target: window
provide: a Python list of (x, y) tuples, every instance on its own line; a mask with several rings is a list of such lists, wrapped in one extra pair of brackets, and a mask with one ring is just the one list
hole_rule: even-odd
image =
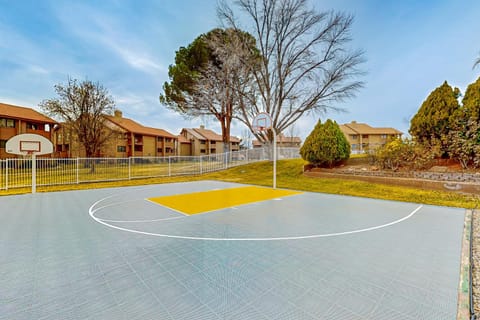
[(4, 118), (0, 118), (0, 127), (4, 127), (15, 128), (15, 120), (11, 119)]
[(212, 145), (216, 144), (216, 141), (211, 141), (210, 144)]
[(6, 142), (8, 140), (0, 140), (0, 148), (5, 148)]
[(352, 144), (351, 146), (351, 150), (357, 150), (357, 146), (359, 145), (356, 144)]
[(172, 138), (167, 138), (166, 137), (165, 142), (170, 143), (172, 142)]
[(200, 152), (201, 153), (205, 153), (206, 152), (205, 149), (201, 149)]
[(212, 154), (216, 153), (216, 149), (212, 149), (214, 148), (210, 149), (210, 153), (212, 153)]
[(206, 140), (200, 140), (200, 144), (204, 145), (205, 143), (206, 145)]
[(358, 136), (356, 135), (351, 135), (351, 139), (356, 140), (358, 139)]
[(172, 151), (172, 149), (168, 147), (166, 148), (165, 149), (166, 154), (167, 153), (171, 153)]
[(387, 135), (385, 134), (381, 134), (381, 139), (387, 139)]
[(368, 139), (369, 137), (369, 135), (365, 134), (363, 136), (362, 134), (362, 139)]
[(126, 152), (126, 146), (117, 146), (117, 152)]
[(138, 152), (142, 152), (143, 150), (143, 146), (141, 145), (135, 145), (134, 150), (134, 151)]
[(162, 153), (163, 152), (163, 148), (157, 148), (157, 153)]
[(26, 126), (27, 129), (34, 130), (38, 130), (38, 125), (34, 123), (27, 123)]

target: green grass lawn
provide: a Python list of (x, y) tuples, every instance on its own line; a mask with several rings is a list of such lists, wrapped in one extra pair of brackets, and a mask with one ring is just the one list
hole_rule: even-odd
[[(435, 205), (468, 208), (473, 208), (478, 200), (473, 196), (445, 191), (434, 191), (412, 188), (371, 183), (359, 181), (325, 178), (304, 177), (302, 169), (305, 162), (299, 158), (294, 160), (279, 160), (277, 167), (277, 187), (289, 189), (316, 192), (401, 201), (411, 202)], [(37, 187), (37, 192), (85, 189), (151, 184), (206, 180), (215, 180), (266, 186), (272, 186), (272, 162), (258, 162), (221, 171), (194, 176), (164, 177), (93, 183), (86, 183), (71, 185), (64, 185), (45, 187)], [(0, 190), (0, 195), (26, 193), (31, 191), (28, 187), (20, 189)]]

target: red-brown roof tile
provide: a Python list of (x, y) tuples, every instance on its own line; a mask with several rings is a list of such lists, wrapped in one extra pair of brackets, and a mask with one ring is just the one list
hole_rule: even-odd
[(0, 117), (4, 117), (16, 119), (37, 121), (50, 124), (54, 124), (58, 122), (42, 114), (31, 108), (23, 107), (2, 103), (0, 103)]
[[(397, 135), (397, 134), (401, 135), (403, 133), (402, 132), (398, 130), (393, 128), (371, 127), (370, 125), (364, 123), (350, 122), (352, 123), (347, 123), (343, 125), (343, 128), (347, 128), (354, 131), (357, 134), (392, 134)], [(339, 127), (342, 129), (342, 126)]]
[(146, 127), (128, 118), (107, 115), (104, 117), (121, 128), (129, 132), (150, 136), (154, 136), (156, 137), (160, 136), (170, 138), (176, 138), (176, 136), (162, 129), (154, 128), (150, 127)]

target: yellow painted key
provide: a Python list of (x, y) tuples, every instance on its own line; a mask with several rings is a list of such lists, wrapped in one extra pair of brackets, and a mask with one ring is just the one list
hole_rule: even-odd
[(232, 188), (183, 194), (150, 198), (148, 200), (188, 215), (197, 214), (236, 206), (288, 196), (299, 194), (302, 192), (287, 190), (275, 189), (253, 186)]

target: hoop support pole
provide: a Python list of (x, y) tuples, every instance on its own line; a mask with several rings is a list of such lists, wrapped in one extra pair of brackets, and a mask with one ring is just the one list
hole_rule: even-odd
[(276, 185), (277, 167), (277, 142), (276, 131), (277, 130), (273, 129), (273, 189), (276, 189)]
[(36, 155), (33, 151), (32, 155), (31, 160), (32, 158), (32, 166), (31, 164), (32, 170), (32, 194), (36, 193)]

